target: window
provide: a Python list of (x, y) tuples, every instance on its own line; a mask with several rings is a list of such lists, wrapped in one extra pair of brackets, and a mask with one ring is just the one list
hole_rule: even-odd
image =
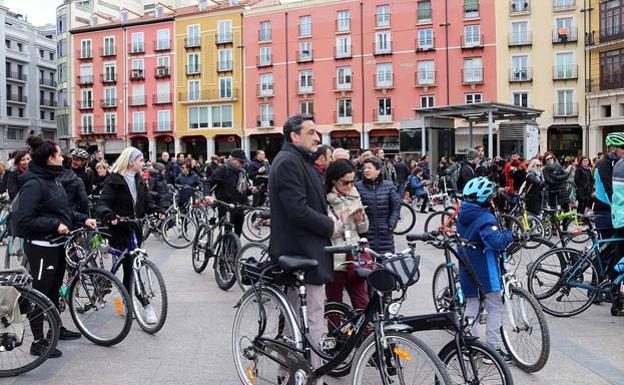
[(609, 0), (600, 3), (600, 42), (606, 42), (617, 39), (621, 39), (624, 32), (624, 3), (620, 0)]
[(201, 45), (200, 44), (200, 33), (199, 24), (195, 24), (187, 26), (187, 44), (185, 44), (189, 47), (193, 47)]
[(24, 138), (24, 131), (23, 129), (15, 128), (7, 128), (7, 139), (12, 140), (23, 140)]
[(116, 88), (114, 87), (104, 88), (104, 100), (105, 106), (116, 106), (117, 103), (116, 98)]
[(65, 15), (59, 15), (57, 18), (57, 34), (60, 34), (66, 32), (66, 26)]
[(376, 65), (376, 79), (375, 86), (380, 87), (392, 86), (393, 82), (393, 78), (392, 65), (391, 63), (382, 63)]
[(221, 71), (231, 71), (232, 69), (232, 51), (231, 47), (226, 49), (220, 49), (218, 52), (218, 70)]
[(388, 53), (392, 51), (391, 42), (391, 32), (377, 32), (375, 39), (375, 53)]
[(299, 71), (299, 82), (298, 80), (299, 86), (299, 91), (312, 91), (313, 89), (313, 74), (312, 70), (301, 70), (303, 71)]
[(66, 56), (67, 42), (67, 40), (66, 39), (62, 39), (58, 41), (57, 46), (57, 50), (58, 56), (59, 58), (64, 57)]
[(51, 111), (49, 115), (49, 120), (53, 121), (54, 119), (55, 121), (55, 115), (54, 111)]
[(263, 66), (271, 65), (272, 61), (272, 48), (270, 47), (260, 47), (260, 52), (259, 63), (262, 67)]
[(162, 29), (157, 31), (157, 49), (160, 50), (165, 50), (170, 49), (170, 43), (169, 30), (167, 29)]
[(143, 111), (134, 111), (132, 115), (132, 132), (144, 132), (145, 130), (145, 112)]
[(232, 21), (230, 20), (219, 20), (217, 23), (217, 32), (218, 30), (217, 42), (221, 43), (230, 42), (232, 41)]
[(431, 1), (427, 0), (425, 1), (419, 1), (417, 7), (418, 22), (421, 23), (427, 23), (431, 22), (432, 16), (432, 14)]
[(525, 81), (529, 80), (529, 76), (528, 55), (519, 55), (517, 56), (512, 56), (511, 65), (511, 77), (512, 81)]
[(260, 77), (260, 95), (273, 95), (273, 77), (272, 73), (267, 73), (265, 74), (261, 74)]
[(612, 116), (612, 112), (611, 105), (602, 105), (601, 108), (601, 116), (604, 118), (609, 118)]
[(157, 92), (156, 101), (159, 103), (168, 103), (172, 102), (170, 92), (170, 86), (169, 82), (165, 81), (160, 81), (162, 82), (157, 82)]
[(117, 78), (115, 77), (116, 71), (116, 67), (115, 63), (104, 63), (104, 80), (107, 81), (113, 81)]
[(570, 40), (575, 37), (573, 34), (574, 33), (573, 28), (573, 17), (562, 17), (556, 19), (556, 31), (557, 35), (555, 37), (554, 42), (564, 42)]
[(82, 133), (85, 134), (89, 134), (93, 132), (93, 115), (91, 114), (84, 114), (86, 115), (82, 115)]
[(162, 6), (157, 6), (155, 9), (155, 16), (158, 17), (162, 17), (164, 13), (164, 10)]
[(304, 100), (299, 102), (299, 111), (301, 114), (314, 115), (314, 104), (312, 100)]
[(7, 39), (5, 39), (5, 45), (7, 49), (11, 49), (11, 40)]
[(352, 123), (352, 99), (339, 99), (337, 102), (337, 123)]
[(216, 128), (228, 128), (232, 127), (232, 105), (218, 105), (216, 106), (212, 106), (211, 111), (211, 127)]
[(17, 48), (19, 52), (23, 52), (23, 44), (18, 42), (17, 44)]
[(44, 56), (44, 50), (40, 49), (39, 52), (39, 54), (40, 58), (44, 58), (45, 54)]
[(220, 78), (219, 81), (219, 94), (220, 98), (224, 99), (225, 98), (232, 98), (232, 78), (230, 77), (226, 77), (224, 78)]
[(479, 0), (464, 0), (464, 17), (466, 18), (470, 18), (479, 17)]
[(573, 98), (574, 94), (573, 90), (558, 90), (557, 93), (557, 103), (555, 107), (555, 116), (571, 116), (575, 114), (575, 106)]
[(7, 113), (6, 111), (7, 116), (13, 116), (12, 109), (12, 107), (11, 106), (7, 106)]
[(431, 85), (435, 84), (435, 77), (434, 60), (429, 60), (425, 61), (418, 61), (418, 85)]
[(512, 95), (512, 99), (513, 97), (512, 103), (517, 106), (525, 107), (529, 107), (528, 100), (528, 92), (524, 91), (520, 91), (522, 92), (514, 92)]
[(386, 27), (390, 26), (390, 6), (388, 5), (380, 5), (376, 7), (376, 27)]
[(190, 101), (199, 100), (200, 98), (200, 81), (198, 80), (192, 80), (188, 81), (188, 100)]
[(481, 103), (482, 101), (482, 94), (480, 93), (469, 93), (465, 94), (465, 103), (468, 104)]
[(524, 21), (520, 22), (511, 22), (511, 43), (514, 45), (519, 45), (526, 44), (530, 43), (528, 31), (528, 22)]
[(23, 118), (24, 116), (24, 108), (18, 108), (18, 116)]
[(45, 112), (44, 110), (40, 110), (40, 118), (41, 120), (45, 120)]
[(433, 48), (434, 46), (433, 35), (433, 29), (429, 28), (425, 28), (427, 29), (422, 29), (418, 30), (418, 48), (421, 50), (428, 50)]
[(133, 85), (132, 88), (132, 103), (129, 105), (144, 105), (145, 103), (145, 89), (143, 84), (139, 84), (141, 85)]
[(157, 117), (157, 131), (170, 131), (171, 129), (171, 111), (169, 110), (158, 110)]
[(481, 45), (480, 25), (465, 25), (464, 28), (464, 47), (475, 47)]
[(141, 70), (141, 72), (144, 68), (144, 60), (142, 59), (133, 59), (132, 62), (132, 70)]
[(567, 8), (574, 7), (575, 3), (575, 0), (554, 0), (554, 7), (555, 9), (560, 8)]
[(260, 28), (259, 39), (262, 43), (263, 42), (271, 41), (272, 37), (271, 21), (264, 21), (260, 23)]
[(312, 35), (312, 17), (308, 15), (306, 16), (300, 16), (299, 21), (299, 36), (302, 37), (307, 37)]
[(196, 74), (200, 72), (200, 68), (199, 55), (198, 53), (191, 53), (187, 54), (187, 74)]
[(91, 41), (92, 40), (89, 39), (85, 40), (81, 40), (81, 45), (80, 57), (83, 58), (91, 58), (92, 56), (91, 45)]
[(378, 108), (377, 121), (392, 121), (392, 113), (391, 98), (379, 98), (378, 101)]
[(576, 77), (576, 67), (573, 63), (574, 61), (574, 57), (572, 52), (568, 52), (566, 53), (557, 53), (555, 60), (555, 79), (571, 79)]
[(115, 40), (114, 36), (109, 36), (111, 37), (105, 37), (104, 40), (104, 55), (107, 56), (111, 56), (115, 54)]
[(169, 68), (169, 56), (158, 56), (157, 59), (157, 66), (163, 68)]
[(350, 11), (348, 10), (337, 11), (337, 31), (340, 32), (346, 32), (350, 31)]
[(336, 85), (337, 89), (352, 89), (352, 71), (350, 66), (346, 67), (338, 67), (336, 71)]
[(483, 81), (483, 73), (482, 60), (479, 56), (479, 58), (468, 58), (464, 59), (464, 83), (477, 83)]
[(142, 32), (135, 32), (137, 33), (132, 33), (132, 52), (144, 52), (144, 33)]
[(624, 49), (616, 49), (608, 51), (602, 52), (601, 51), (599, 60), (600, 66), (600, 90), (604, 90), (624, 87), (624, 79), (622, 75), (624, 66)]
[(312, 46), (312, 42), (306, 41), (307, 42), (303, 42), (299, 43), (299, 60), (302, 61), (308, 61), (312, 60), (313, 56)]
[(260, 107), (259, 112), (260, 110), (258, 126), (261, 127), (271, 127), (274, 125), (273, 112), (273, 105), (269, 103), (265, 103), (267, 104), (260, 104)]
[(423, 108), (429, 108), (434, 107), (435, 103), (435, 97), (432, 95), (425, 95), (420, 97), (420, 107)]
[(105, 113), (104, 115), (105, 129), (105, 133), (115, 133), (116, 131), (116, 114), (114, 113)]
[(336, 39), (336, 56), (339, 57), (350, 57), (351, 55), (351, 37), (349, 36), (338, 36)]
[(198, 107), (191, 107), (188, 109), (189, 123), (189, 129), (201, 129), (209, 127), (209, 106), (200, 106)]
[(91, 89), (83, 89), (81, 92), (82, 99), (81, 100), (81, 107), (84, 108), (91, 108), (93, 107), (93, 103), (92, 96), (93, 98), (93, 93)]

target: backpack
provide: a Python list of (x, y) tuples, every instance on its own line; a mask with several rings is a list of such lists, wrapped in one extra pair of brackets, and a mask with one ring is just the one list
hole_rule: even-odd
[[(17, 222), (16, 216), (14, 215), (19, 209), (19, 200), (21, 196), (23, 190), (23, 186), (22, 186), (12, 201), (8, 217), (7, 218), (7, 222), (9, 226), (10, 234), (15, 237), (23, 237), (26, 233), (24, 228), (20, 227)], [(47, 189), (43, 188), (43, 184), (39, 178), (36, 178), (40, 184), (42, 189), (47, 196)]]

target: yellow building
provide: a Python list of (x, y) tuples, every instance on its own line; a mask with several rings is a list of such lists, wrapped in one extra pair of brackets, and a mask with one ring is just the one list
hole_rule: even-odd
[(604, 150), (604, 138), (609, 132), (624, 131), (624, 24), (622, 20), (624, 13), (624, 0), (586, 0), (591, 10), (588, 17), (586, 47), (589, 71), (587, 100), (589, 112), (589, 153), (593, 155)]
[(540, 149), (542, 154), (548, 149), (559, 155), (576, 155), (587, 151), (585, 112), (584, 20), (583, 13), (578, 11), (583, 7), (583, 0), (496, 0), (497, 70), (497, 98), (499, 102), (528, 106), (544, 110), (541, 118), (537, 120), (540, 130)]
[(241, 147), (243, 135), (242, 44), (242, 19), (240, 6), (223, 6), (208, 5), (206, 1), (201, 1), (196, 5), (176, 10), (175, 27), (175, 39), (176, 137), (176, 153), (191, 153), (196, 158), (206, 160), (209, 155), (216, 154), (223, 155), (229, 153), (232, 149)]

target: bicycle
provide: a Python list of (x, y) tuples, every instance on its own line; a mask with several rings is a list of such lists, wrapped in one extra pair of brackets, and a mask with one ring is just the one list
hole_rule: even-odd
[(244, 293), (250, 286), (243, 283), (242, 270), (243, 265), (252, 260), (260, 264), (269, 262), (268, 247), (266, 244), (259, 242), (251, 242), (244, 245), (237, 254), (235, 269), (236, 275), (236, 282)]
[(191, 210), (193, 199), (191, 199), (182, 207), (179, 206), (177, 197), (179, 190), (174, 189), (174, 195), (172, 204), (166, 212), (166, 217), (162, 222), (160, 230), (162, 237), (166, 244), (173, 248), (180, 249), (186, 248), (192, 244), (197, 232), (198, 224), (191, 215)]
[(408, 233), (412, 230), (416, 223), (416, 214), (411, 204), (401, 200), (401, 203), (399, 215), (399, 219), (393, 231), (393, 235), (404, 235)]
[(242, 234), (242, 236), (251, 242), (266, 242), (270, 237), (271, 232), (270, 221), (270, 212), (269, 208), (261, 207), (254, 207), (249, 209), (245, 212), (244, 223)]
[[(381, 264), (373, 271), (367, 270), (367, 280), (374, 293), (367, 307), (355, 322), (344, 345), (336, 355), (328, 355), (310, 340), (304, 280), (304, 274), (317, 268), (318, 261), (296, 257), (280, 256), (277, 264), (259, 265), (251, 261), (243, 265), (243, 276), (252, 286), (237, 303), (232, 336), (232, 346), (235, 364), (240, 380), (247, 385), (256, 383), (256, 379), (279, 385), (291, 384), (304, 385), (313, 383), (343, 364), (344, 360), (356, 351), (353, 361), (353, 384), (362, 384), (364, 380), (379, 376), (381, 384), (402, 383), (417, 383), (452, 384), (448, 374), (434, 352), (417, 338), (390, 325), (391, 318), (395, 316), (409, 286), (416, 282), (406, 281)], [(284, 287), (296, 287), (301, 305), (298, 310), (298, 319), (283, 290)], [(325, 360), (321, 367), (314, 368), (311, 363), (313, 353)], [(414, 255), (396, 255), (401, 262), (411, 259), (417, 269), (418, 263)], [(324, 248), (329, 253), (346, 252), (347, 248), (341, 246)], [(401, 293), (399, 297), (387, 303), (382, 299), (389, 296), (394, 292)], [(420, 379), (405, 380), (406, 375), (413, 377), (420, 375)]]
[(10, 233), (8, 220), (11, 206), (7, 200), (4, 199), (0, 207), (0, 243), (6, 243), (4, 263), (4, 268), (7, 269), (18, 266), (23, 265), (25, 258), (23, 247), (24, 242), (22, 238), (13, 237)]

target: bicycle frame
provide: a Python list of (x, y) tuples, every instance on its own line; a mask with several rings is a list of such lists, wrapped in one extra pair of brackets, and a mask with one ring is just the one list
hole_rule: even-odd
[[(573, 278), (579, 271), (587, 261), (594, 257), (598, 262), (599, 273), (604, 277), (606, 270), (603, 265), (600, 255), (600, 245), (607, 243), (624, 241), (624, 238), (610, 238), (606, 239), (595, 239), (593, 246), (583, 253), (583, 257), (574, 263), (571, 270), (565, 273), (565, 283), (571, 286), (589, 290), (598, 290), (607, 294), (608, 290), (602, 287), (597, 287), (593, 285), (580, 282), (573, 280)], [(624, 277), (624, 273), (620, 275), (615, 279), (621, 281)]]

